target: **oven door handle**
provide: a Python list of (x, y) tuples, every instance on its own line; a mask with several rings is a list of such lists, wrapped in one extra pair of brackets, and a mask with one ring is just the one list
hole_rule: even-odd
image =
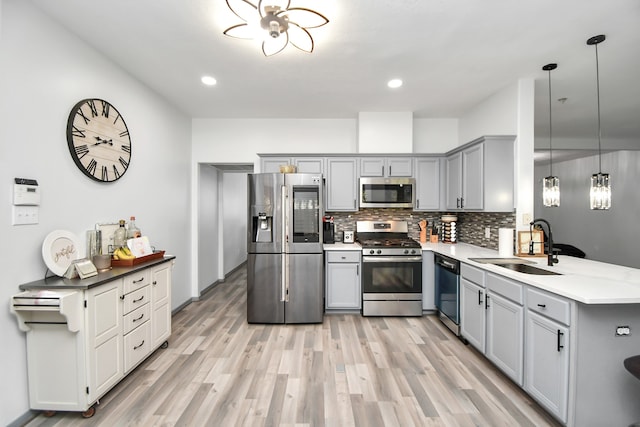
[(422, 256), (403, 257), (405, 256), (363, 256), (362, 259), (363, 263), (389, 262), (404, 263), (409, 263), (422, 262)]

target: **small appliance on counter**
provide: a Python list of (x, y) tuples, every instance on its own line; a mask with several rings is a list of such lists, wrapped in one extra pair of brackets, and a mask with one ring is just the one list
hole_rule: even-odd
[(335, 243), (335, 234), (334, 219), (332, 216), (328, 217), (323, 215), (323, 243), (327, 244), (331, 244)]
[(345, 230), (343, 236), (343, 243), (354, 243), (355, 239), (354, 238), (354, 232), (351, 230)]

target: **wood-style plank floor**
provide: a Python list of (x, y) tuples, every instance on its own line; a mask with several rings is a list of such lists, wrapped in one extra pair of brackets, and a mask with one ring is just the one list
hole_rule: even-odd
[(49, 419), (40, 413), (27, 426), (294, 426), (558, 426), (556, 422), (525, 394), (481, 356), (444, 328), (435, 316), (416, 318), (378, 318), (355, 315), (326, 315), (322, 324), (304, 325), (251, 325), (246, 323), (246, 270), (241, 268), (206, 294), (201, 300), (190, 304), (173, 317), (173, 332), (167, 349), (159, 349), (103, 398), (92, 418), (84, 420), (79, 413), (57, 413)]

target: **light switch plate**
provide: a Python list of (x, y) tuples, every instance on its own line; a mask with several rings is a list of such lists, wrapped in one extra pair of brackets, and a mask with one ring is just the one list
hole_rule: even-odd
[(12, 206), (12, 225), (20, 225), (39, 224), (39, 206)]

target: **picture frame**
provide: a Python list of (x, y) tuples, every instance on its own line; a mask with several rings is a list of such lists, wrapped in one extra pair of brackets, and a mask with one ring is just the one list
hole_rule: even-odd
[[(544, 251), (544, 234), (542, 230), (534, 230), (532, 231), (518, 231), (517, 248), (517, 256), (541, 256), (545, 256)], [(533, 248), (533, 255), (529, 254), (529, 246), (532, 239), (534, 243)]]

